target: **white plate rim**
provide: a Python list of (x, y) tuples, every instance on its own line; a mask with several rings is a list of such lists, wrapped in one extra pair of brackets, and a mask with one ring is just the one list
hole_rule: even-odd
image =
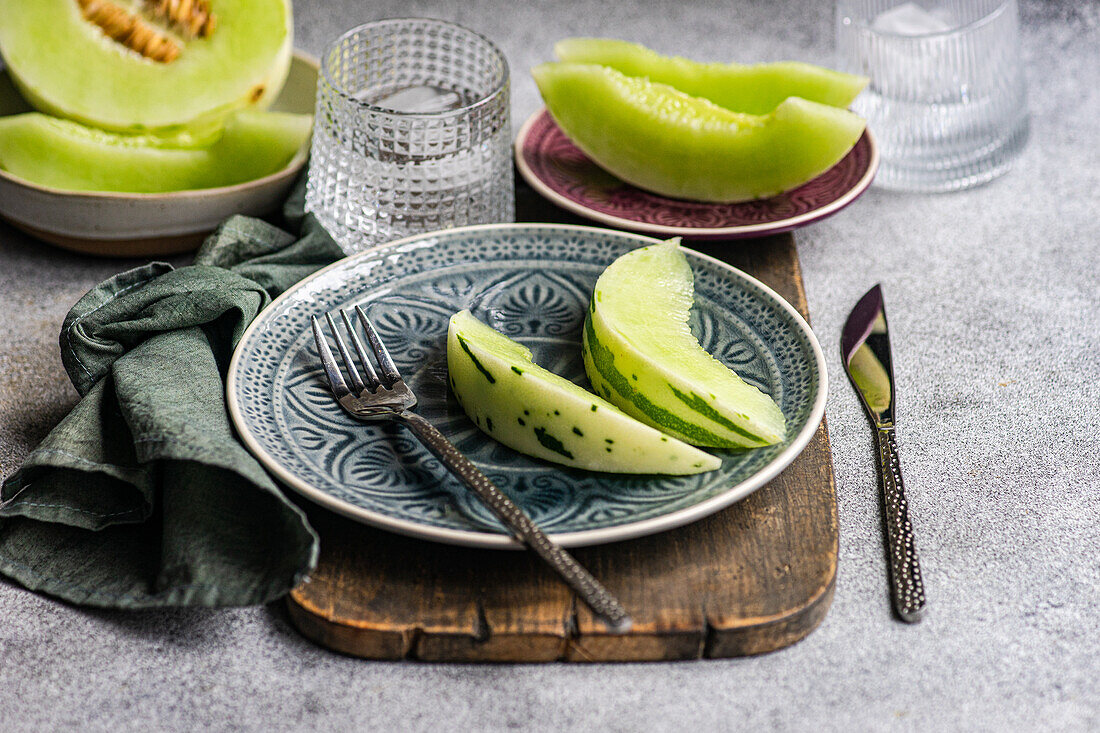
[[(352, 261), (378, 256), (387, 250), (441, 234), (457, 234), (525, 229), (563, 230), (580, 236), (589, 231), (607, 235), (609, 230), (598, 227), (545, 223), (508, 223), (469, 226), (409, 236), (341, 259), (321, 269), (290, 287), (255, 317), (243, 334), (232, 356), (226, 378), (226, 403), (235, 430), (247, 448), (269, 472), (285, 485), (315, 503), (365, 524), (411, 537), (447, 544), (486, 549), (525, 549), (521, 543), (507, 535), (434, 527), (392, 517), (348, 504), (307, 483), (280, 465), (247, 430), (235, 386), (241, 356), (253, 334), (262, 324), (264, 314), (294, 295), (297, 291), (336, 268), (348, 266)], [(703, 259), (758, 288), (788, 314), (811, 346), (819, 377), (819, 388), (806, 423), (788, 446), (771, 461), (746, 480), (732, 486), (724, 492), (691, 506), (656, 517), (606, 528), (550, 534), (550, 538), (564, 547), (581, 547), (632, 539), (680, 527), (708, 516), (746, 497), (779, 474), (803, 451), (815, 434), (824, 416), (828, 387), (827, 367), (822, 349), (810, 326), (795, 308), (768, 286), (744, 272), (715, 258), (685, 247), (689, 256)], [(660, 240), (640, 234), (612, 231), (612, 233), (647, 244), (657, 244)]]

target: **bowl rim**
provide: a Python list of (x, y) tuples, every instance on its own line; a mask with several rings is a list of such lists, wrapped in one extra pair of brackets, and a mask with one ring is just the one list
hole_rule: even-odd
[[(262, 177), (227, 186), (199, 189), (153, 193), (72, 190), (41, 185), (25, 180), (0, 168), (0, 181), (48, 196), (61, 196), (89, 201), (98, 200), (121, 200), (162, 201), (171, 202), (244, 192), (254, 188), (261, 188), (297, 172), (308, 158), (310, 146), (305, 143), (295, 154), (286, 165), (274, 172)], [(319, 58), (299, 49), (293, 49), (292, 60), (303, 63), (318, 73), (320, 68)], [(7, 73), (1, 66), (0, 72)]]

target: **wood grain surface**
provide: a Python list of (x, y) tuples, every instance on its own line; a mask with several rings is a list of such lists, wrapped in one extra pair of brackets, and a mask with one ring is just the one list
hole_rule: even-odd
[[(823, 423), (803, 453), (779, 476), (741, 502), (691, 525), (645, 538), (574, 550), (574, 555), (620, 599), (635, 619), (630, 634), (611, 635), (531, 553), (458, 548), (416, 540), (367, 527), (317, 507), (307, 509), (322, 540), (318, 569), (287, 598), (290, 616), (303, 635), (331, 649), (366, 658), (438, 661), (641, 661), (713, 658), (756, 654), (780, 649), (806, 636), (821, 622), (832, 600), (837, 559), (837, 523), (834, 481), (827, 429)], [(764, 239), (688, 245), (751, 273), (777, 291), (805, 316), (807, 311), (796, 248), (790, 234)], [(516, 188), (519, 220), (584, 223), (547, 206), (523, 185)]]

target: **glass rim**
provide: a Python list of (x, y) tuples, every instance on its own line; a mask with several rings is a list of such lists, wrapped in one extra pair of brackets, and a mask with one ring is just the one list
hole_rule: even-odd
[[(510, 67), (502, 50), (486, 36), (460, 24), (436, 18), (416, 17), (398, 17), (382, 19), (361, 24), (346, 31), (326, 47), (320, 65), (321, 75), (326, 85), (346, 101), (373, 114), (398, 119), (441, 119), (464, 116), (498, 99), (509, 87)], [(437, 112), (402, 112), (368, 103), (347, 92), (345, 85), (335, 82), (329, 68), (329, 60), (337, 49), (354, 35), (373, 28), (410, 23), (421, 23), (460, 30), (471, 35), (491, 49), (502, 65), (500, 80), (488, 92), (472, 102), (453, 109)]]
[(917, 34), (905, 34), (892, 31), (885, 31), (873, 29), (867, 20), (851, 18), (851, 14), (844, 16), (861, 30), (865, 30), (876, 35), (896, 39), (904, 39), (921, 40), (949, 36), (959, 34), (964, 34), (992, 22), (1005, 12), (1009, 6), (1017, 4), (1017, 0), (1002, 0), (995, 8), (986, 14), (965, 24), (945, 30), (928, 32)]

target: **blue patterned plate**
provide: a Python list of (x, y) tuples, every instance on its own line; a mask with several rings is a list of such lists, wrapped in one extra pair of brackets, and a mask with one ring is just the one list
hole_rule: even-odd
[(417, 408), (558, 541), (567, 546), (597, 544), (645, 535), (692, 522), (743, 498), (779, 473), (806, 445), (823, 417), (827, 375), (821, 349), (805, 321), (778, 295), (751, 277), (718, 261), (686, 249), (695, 275), (696, 300), (691, 326), (707, 350), (777, 400), (787, 418), (790, 438), (783, 444), (754, 450), (721, 452), (721, 469), (689, 477), (625, 476), (570, 469), (523, 456), (487, 437), (467, 418), (446, 387), (446, 336), (449, 316), (463, 308), (532, 349), (537, 363), (586, 385), (580, 354), (580, 332), (595, 280), (608, 264), (625, 251), (657, 241), (648, 237), (588, 227), (529, 224), (465, 227), (412, 237), (341, 260), (301, 282), (263, 311), (245, 333), (229, 367), (227, 395), (232, 418), (246, 445), (278, 479), (315, 502), (366, 523), (423, 539), (478, 547), (513, 548), (518, 546), (491, 514), (403, 428), (392, 423), (364, 424), (345, 416), (327, 389), (309, 327), (309, 316), (359, 304), (368, 312), (420, 402)]

